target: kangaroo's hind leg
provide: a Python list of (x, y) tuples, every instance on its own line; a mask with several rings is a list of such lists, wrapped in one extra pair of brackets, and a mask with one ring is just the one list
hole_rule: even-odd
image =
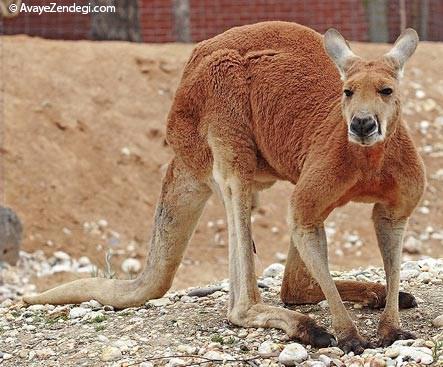
[(179, 158), (174, 158), (170, 164), (163, 180), (161, 193), (156, 209), (154, 227), (147, 262), (143, 272), (135, 280), (126, 280), (95, 278), (81, 279), (62, 285), (38, 295), (24, 297), (24, 301), (29, 304), (44, 303), (55, 304), (78, 303), (94, 299), (103, 304), (111, 305), (117, 308), (124, 308), (142, 304), (147, 300), (160, 297), (169, 289), (184, 252), (205, 204), (211, 193), (207, 185), (196, 180)]

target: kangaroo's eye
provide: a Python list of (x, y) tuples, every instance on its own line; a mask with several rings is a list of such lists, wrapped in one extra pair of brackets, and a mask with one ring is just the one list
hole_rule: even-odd
[(379, 93), (386, 96), (391, 95), (393, 92), (392, 88), (384, 88), (380, 90)]
[(353, 91), (349, 90), (351, 89), (346, 89), (345, 88), (344, 93), (346, 96), (347, 97), (351, 97), (353, 95)]

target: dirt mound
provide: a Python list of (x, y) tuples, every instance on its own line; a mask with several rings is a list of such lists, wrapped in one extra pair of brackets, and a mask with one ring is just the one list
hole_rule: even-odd
[[(160, 186), (162, 167), (173, 156), (164, 139), (165, 120), (183, 67), (192, 49), (191, 45), (168, 44), (158, 45), (120, 43), (50, 41), (22, 36), (2, 37), (4, 108), (3, 122), (4, 144), (2, 150), (5, 204), (18, 212), (24, 224), (24, 249), (29, 252), (42, 248), (47, 255), (61, 249), (74, 257), (86, 256), (103, 268), (105, 251), (112, 247), (117, 270), (124, 258), (135, 257), (143, 261), (150, 232), (151, 220)], [(423, 154), (428, 170), (429, 185), (421, 207), (412, 218), (408, 232), (419, 242), (415, 244), (419, 255), (443, 256), (443, 171), (443, 81), (440, 77), (443, 66), (443, 44), (423, 43), (407, 67), (403, 93), (407, 99), (405, 115), (415, 139)], [(224, 215), (219, 201), (215, 196), (210, 199), (174, 284), (175, 288), (208, 282), (227, 276), (227, 245)], [(360, 265), (381, 263), (372, 229), (369, 206), (352, 205), (334, 213), (328, 223), (328, 234), (331, 240), (331, 261), (335, 268), (351, 268)], [(287, 199), (291, 189), (287, 183), (279, 183), (262, 195), (260, 212), (254, 216), (254, 236), (257, 246), (260, 268), (283, 257), (288, 245), (286, 218)], [(355, 44), (355, 50), (366, 56), (387, 51), (387, 45)], [(51, 280), (44, 280), (43, 289), (51, 285)]]

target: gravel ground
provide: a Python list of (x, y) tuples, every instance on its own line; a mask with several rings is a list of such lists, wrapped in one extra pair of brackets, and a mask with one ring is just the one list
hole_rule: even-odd
[[(18, 295), (4, 301), (0, 307), (0, 365), (5, 366), (179, 366), (183, 365), (272, 366), (295, 365), (322, 367), (327, 366), (370, 366), (443, 365), (443, 357), (438, 354), (443, 342), (443, 322), (437, 317), (443, 314), (443, 260), (426, 259), (416, 262), (405, 262), (402, 267), (402, 288), (413, 293), (417, 297), (419, 308), (401, 311), (403, 326), (417, 335), (418, 339), (414, 341), (400, 341), (391, 347), (366, 350), (362, 356), (345, 355), (338, 347), (319, 350), (290, 341), (284, 333), (275, 329), (247, 329), (235, 327), (227, 321), (228, 281), (211, 285), (203, 289), (189, 289), (171, 293), (160, 299), (147, 302), (145, 306), (117, 311), (92, 301), (78, 305), (57, 306), (39, 305), (24, 307)], [(273, 264), (265, 270), (259, 281), (265, 303), (282, 306), (279, 300), (282, 264)], [(381, 311), (370, 310), (359, 305), (347, 304), (362, 334), (376, 342), (375, 332)], [(378, 268), (367, 268), (346, 272), (333, 272), (335, 278), (379, 281), (383, 281), (383, 271)], [(330, 328), (331, 320), (327, 302), (294, 308), (310, 315), (318, 322)], [(193, 297), (193, 292), (203, 293)]]

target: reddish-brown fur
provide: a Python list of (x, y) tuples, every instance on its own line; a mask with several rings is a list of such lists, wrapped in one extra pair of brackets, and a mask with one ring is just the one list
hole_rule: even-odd
[[(374, 307), (386, 306), (378, 329), (383, 345), (412, 335), (400, 329), (398, 306), (411, 307), (416, 302), (410, 294), (398, 292), (401, 239), (408, 218), (420, 199), (424, 186), (424, 170), (401, 116), (399, 75), (405, 61), (414, 52), (417, 41), (415, 31), (409, 30), (401, 37), (391, 53), (371, 61), (364, 61), (353, 54), (335, 30), (324, 37), (312, 30), (294, 23), (267, 22), (235, 28), (197, 45), (185, 69), (168, 117), (167, 139), (175, 154), (163, 183), (147, 265), (143, 273), (135, 281), (82, 280), (62, 286), (38, 296), (24, 298), (29, 303), (48, 302), (52, 303), (77, 302), (91, 298), (119, 307), (127, 307), (164, 294), (169, 287), (193, 228), (211, 191), (219, 193), (224, 201), (228, 222), (230, 254), (230, 297), (229, 320), (243, 326), (283, 328), (290, 336), (315, 345), (332, 344), (333, 337), (305, 316), (296, 312), (263, 305), (255, 280), (250, 229), (250, 216), (254, 192), (270, 186), (277, 180), (287, 180), (295, 185), (290, 204), (291, 243), (282, 289), (282, 300), (287, 303), (313, 303), (327, 297), (333, 317), (333, 326), (344, 349), (360, 352), (369, 345), (358, 333), (340, 299), (358, 301)], [(373, 219), (387, 274), (388, 286), (353, 282), (334, 282), (329, 274), (323, 222), (332, 210), (350, 201), (374, 203)], [(379, 132), (362, 138), (359, 144), (349, 131), (350, 121), (363, 114), (370, 114), (378, 123)], [(381, 94), (380, 89), (392, 87), (392, 95)], [(343, 96), (343, 88), (353, 90), (353, 97)]]

